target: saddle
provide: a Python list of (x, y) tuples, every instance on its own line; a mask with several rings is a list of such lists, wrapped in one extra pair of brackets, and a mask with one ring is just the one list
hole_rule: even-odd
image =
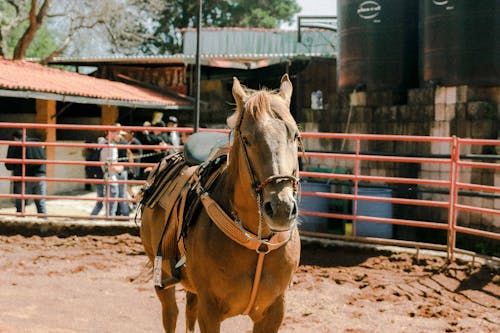
[[(201, 208), (200, 199), (200, 189), (210, 190), (219, 176), (225, 169), (229, 147), (223, 146), (220, 142), (215, 144), (215, 148), (211, 148), (212, 153), (206, 155), (206, 160), (194, 165), (188, 164), (185, 154), (181, 152), (166, 156), (159, 162), (151, 172), (144, 186), (138, 196), (142, 207), (154, 208), (157, 204), (165, 211), (166, 221), (157, 221), (163, 224), (163, 230), (154, 265), (155, 286), (163, 289), (178, 282), (179, 278), (177, 270), (184, 255), (184, 251), (182, 239), (186, 236), (188, 227), (194, 220)], [(169, 259), (173, 277), (166, 281), (161, 281), (161, 267), (163, 258)], [(191, 154), (190, 163), (198, 160), (191, 157), (201, 158), (202, 153)], [(203, 135), (195, 136), (196, 141), (202, 141), (205, 148), (208, 141), (202, 139)], [(221, 136), (212, 136), (209, 138), (219, 140)], [(196, 134), (213, 134), (208, 132)]]

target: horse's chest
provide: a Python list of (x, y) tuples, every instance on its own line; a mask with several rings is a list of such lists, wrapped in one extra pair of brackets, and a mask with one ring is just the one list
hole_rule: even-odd
[(235, 261), (229, 265), (227, 261), (221, 261), (219, 266), (215, 270), (218, 276), (214, 279), (213, 283), (218, 285), (213, 289), (219, 293), (218, 298), (239, 302), (244, 301), (245, 304), (248, 301), (257, 277), (259, 279), (257, 293), (257, 301), (274, 299), (283, 293), (288, 286), (292, 274), (296, 266), (292, 263), (288, 264), (280, 263), (276, 259), (269, 255), (264, 257), (264, 262), (259, 276), (257, 264), (257, 253), (254, 260), (248, 260), (243, 265), (242, 261)]
[[(247, 249), (226, 238), (207, 237), (206, 242), (191, 243), (187, 261), (188, 275), (193, 287), (193, 291), (198, 294), (217, 299), (219, 304), (230, 312), (241, 312), (249, 303), (255, 279), (258, 275), (257, 270), (259, 254), (252, 250)], [(289, 243), (265, 255), (264, 258), (256, 295), (255, 306), (261, 309), (268, 307), (281, 295), (285, 292), (291, 280), (292, 275), (297, 266), (300, 254), (300, 245), (297, 237), (293, 237)]]

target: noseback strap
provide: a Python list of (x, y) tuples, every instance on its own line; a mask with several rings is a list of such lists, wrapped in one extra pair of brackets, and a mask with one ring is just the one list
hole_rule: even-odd
[(274, 175), (269, 177), (264, 181), (257, 186), (256, 186), (255, 190), (258, 194), (259, 193), (264, 189), (264, 187), (271, 183), (278, 183), (282, 181), (290, 181), (292, 184), (295, 192), (299, 191), (298, 190), (298, 184), (299, 180), (297, 177), (289, 175)]

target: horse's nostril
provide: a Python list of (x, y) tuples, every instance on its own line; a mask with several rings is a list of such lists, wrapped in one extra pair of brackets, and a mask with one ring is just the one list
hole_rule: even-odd
[(297, 205), (294, 201), (293, 207), (291, 212), (291, 216), (294, 217), (296, 217), (298, 213), (297, 206)]
[(270, 202), (266, 202), (264, 205), (264, 210), (267, 216), (268, 215), (269, 217), (273, 217), (273, 210), (272, 206)]

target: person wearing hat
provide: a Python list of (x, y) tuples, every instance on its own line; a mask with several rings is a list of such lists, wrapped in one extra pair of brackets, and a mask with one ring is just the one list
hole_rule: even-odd
[[(108, 134), (108, 138), (112, 141), (109, 145), (100, 150), (100, 161), (105, 163), (102, 169), (104, 178), (109, 182), (96, 185), (98, 197), (107, 197), (113, 199), (107, 202), (106, 203), (106, 211), (109, 216), (116, 216), (119, 203), (115, 199), (119, 198), (119, 184), (116, 182), (123, 179), (118, 176), (123, 173), (124, 169), (123, 165), (119, 163), (119, 151), (117, 147), (117, 143), (119, 140), (119, 130), (115, 131), (110, 131)], [(98, 215), (104, 206), (105, 202), (98, 200), (92, 210), (90, 215), (94, 216)], [(104, 137), (98, 138), (98, 143), (102, 145), (108, 143), (108, 140)]]
[[(166, 132), (168, 131), (154, 131), (154, 134), (159, 138), (168, 145), (174, 146), (169, 152), (176, 152), (178, 151), (177, 147), (181, 144), (180, 136), (178, 132), (174, 131)], [(166, 125), (164, 121), (160, 120), (153, 124), (154, 127), (169, 127), (167, 128), (177, 127), (178, 123), (176, 116), (169, 116), (167, 124)]]
[[(169, 134), (169, 141), (168, 143), (174, 146), (174, 150), (177, 151), (177, 147), (181, 145), (181, 141), (179, 133), (176, 131), (171, 131)], [(167, 127), (177, 127), (178, 125), (178, 121), (176, 117), (174, 116), (169, 116), (168, 120)]]
[[(46, 195), (46, 184), (45, 179), (46, 171), (46, 167), (45, 163), (41, 164), (17, 163), (5, 163), (5, 167), (13, 173), (13, 176), (18, 176), (39, 177), (42, 179), (35, 181), (13, 181), (13, 194), (19, 194), (23, 193), (23, 184), (24, 186), (24, 194), (39, 195), (42, 197), (34, 200), (38, 214), (47, 214), (45, 197)], [(19, 145), (9, 145), (6, 158), (9, 159), (21, 159), (46, 160), (46, 154), (43, 146), (25, 146), (25, 154), (23, 157), (23, 147)], [(12, 137), (13, 141), (19, 142), (23, 140), (23, 131), (19, 129), (12, 132)], [(24, 200), (16, 199), (15, 202), (16, 210), (19, 214), (23, 212)], [(25, 142), (39, 142), (39, 139), (25, 136)]]

